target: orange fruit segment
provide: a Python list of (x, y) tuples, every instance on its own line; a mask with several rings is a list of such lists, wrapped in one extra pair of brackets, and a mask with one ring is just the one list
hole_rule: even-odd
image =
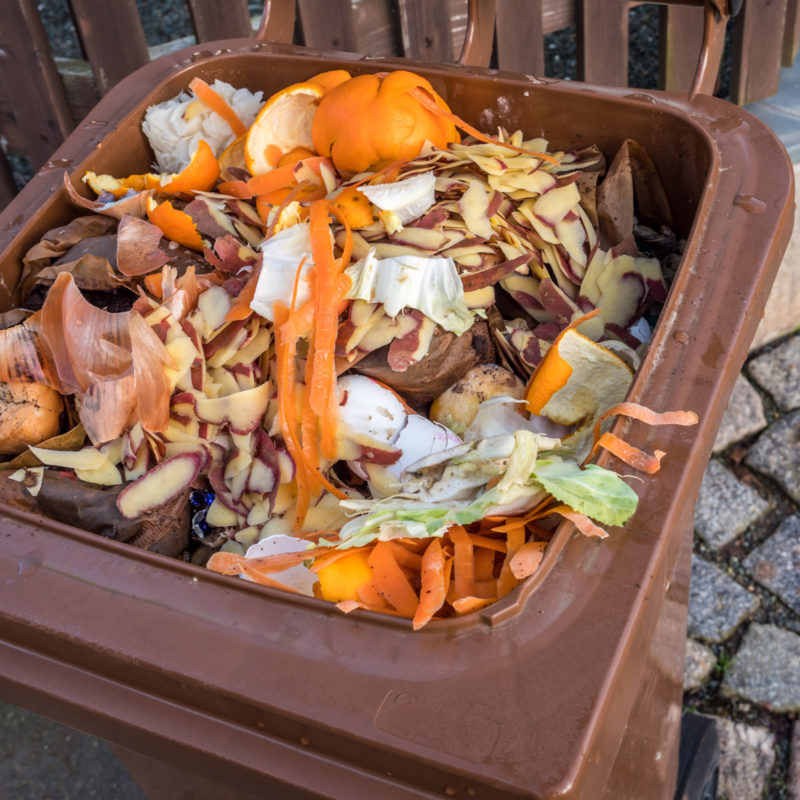
[(191, 217), (183, 211), (175, 208), (170, 201), (165, 201), (159, 204), (150, 196), (147, 202), (147, 215), (150, 222), (160, 228), (165, 237), (195, 251), (202, 252), (204, 248), (204, 244), (195, 224)]

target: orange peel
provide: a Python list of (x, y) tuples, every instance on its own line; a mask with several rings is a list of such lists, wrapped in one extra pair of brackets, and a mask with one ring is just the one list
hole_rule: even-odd
[(235, 176), (229, 172), (230, 167), (243, 170), (247, 169), (244, 152), (244, 147), (247, 134), (243, 134), (238, 137), (222, 151), (218, 159), (221, 179), (226, 181), (235, 180)]
[[(442, 149), (459, 139), (456, 127), (448, 117), (450, 109), (425, 78), (405, 70), (397, 70), (389, 73), (367, 74), (354, 77), (331, 89), (320, 101), (312, 122), (312, 136), (315, 149), (321, 155), (330, 156), (337, 169), (350, 173), (362, 172), (379, 163), (417, 157), (426, 141)], [(413, 89), (422, 89), (445, 114), (433, 113), (411, 94)]]
[(214, 187), (220, 176), (220, 165), (211, 148), (205, 141), (200, 140), (188, 164), (180, 173), (170, 174), (157, 174), (153, 173), (133, 174), (123, 178), (116, 178), (107, 174), (98, 174), (87, 170), (82, 180), (98, 195), (102, 192), (108, 192), (119, 198), (131, 190), (138, 192), (153, 189), (165, 194), (177, 194), (182, 192), (207, 191)]
[(213, 188), (219, 179), (220, 175), (220, 165), (210, 145), (203, 140), (199, 140), (197, 147), (192, 155), (189, 163), (181, 172), (176, 174), (167, 182), (158, 187), (159, 192), (170, 194), (175, 194), (183, 192), (202, 191), (207, 191)]
[(204, 244), (195, 224), (191, 217), (183, 211), (175, 208), (170, 201), (165, 201), (159, 204), (151, 196), (147, 202), (147, 215), (150, 222), (160, 228), (165, 237), (195, 251), (202, 252), (204, 248)]

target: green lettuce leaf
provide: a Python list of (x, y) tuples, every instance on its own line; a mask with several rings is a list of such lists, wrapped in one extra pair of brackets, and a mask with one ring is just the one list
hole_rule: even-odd
[(595, 465), (589, 465), (582, 469), (576, 462), (556, 460), (538, 461), (534, 470), (534, 478), (554, 497), (574, 510), (606, 525), (622, 525), (632, 516), (636, 509), (638, 498), (634, 490), (616, 473)]

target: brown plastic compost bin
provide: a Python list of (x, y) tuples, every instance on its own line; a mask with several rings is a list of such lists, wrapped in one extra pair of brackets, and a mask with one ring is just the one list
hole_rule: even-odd
[[(129, 752), (129, 762), (156, 797), (478, 798), (670, 798), (675, 791), (693, 507), (719, 421), (755, 330), (790, 233), (793, 190), (791, 165), (780, 143), (766, 127), (737, 107), (703, 95), (690, 103), (677, 96), (532, 79), (481, 70), (416, 66), (461, 116), (491, 131), (499, 124), (549, 139), (553, 148), (598, 144), (610, 156), (627, 137), (645, 146), (665, 182), (679, 232), (688, 237), (684, 257), (630, 398), (656, 410), (691, 409), (701, 417), (696, 428), (651, 428), (636, 422), (621, 423), (619, 433), (641, 449), (667, 451), (659, 475), (634, 481), (641, 503), (631, 522), (604, 541), (585, 538), (564, 524), (548, 550), (542, 570), (506, 599), (476, 614), (434, 623), (414, 634), (408, 621), (359, 612), (346, 616), (321, 601), (290, 596), (95, 536), (67, 524), (5, 508), (0, 519), (0, 690), (5, 699), (109, 740)], [(77, 215), (60, 184), (66, 167), (76, 188), (85, 169), (120, 175), (145, 170), (152, 159), (139, 126), (146, 106), (176, 95), (195, 75), (270, 92), (323, 70), (345, 65), (354, 73), (382, 70), (408, 62), (360, 60), (234, 40), (215, 44), (216, 54), (186, 49), (142, 68), (111, 92), (0, 217), (3, 302), (11, 306), (21, 257), (42, 232)]]

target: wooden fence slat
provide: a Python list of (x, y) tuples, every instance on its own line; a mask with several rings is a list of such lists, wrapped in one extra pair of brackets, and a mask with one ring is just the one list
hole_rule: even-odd
[(698, 63), (703, 39), (703, 27), (704, 11), (701, 7), (679, 6), (661, 6), (659, 32), (660, 39), (659, 78), (659, 86), (668, 91), (686, 93), (690, 89)]
[(451, 27), (448, 5), (442, 0), (399, 0), (398, 4), (401, 23), (404, 54), (408, 58), (425, 62), (453, 62), (454, 52), (450, 31)]
[(592, 84), (619, 86), (627, 85), (628, 72), (629, 24), (629, 3), (625, 0), (577, 0), (576, 18), (577, 28), (577, 52), (578, 79)]
[(0, 212), (12, 200), (17, 191), (16, 186), (10, 166), (4, 153), (0, 149)]
[[(742, 105), (771, 96), (778, 91), (782, 53), (779, 43), (783, 42), (784, 23), (787, 9), (787, 0), (759, 0), (759, 2), (745, 2), (735, 21), (733, 64), (731, 80), (731, 97), (735, 104)], [(773, 42), (773, 46), (765, 45)]]
[(247, 0), (189, 0), (189, 8), (199, 43), (200, 42), (231, 38), (245, 38), (253, 36), (253, 32)]
[(135, 0), (69, 0), (80, 41), (94, 72), (100, 93), (104, 94), (115, 84), (149, 60), (147, 46)]
[(498, 64), (499, 69), (542, 76), (545, 68), (543, 37), (543, 0), (500, 0), (496, 10), (496, 41)]
[(298, 0), (298, 8), (305, 46), (329, 50), (337, 50), (349, 52), (357, 52), (357, 40), (351, 14), (351, 0)]
[(562, 0), (543, 0), (542, 4), (542, 19), (543, 33), (546, 34), (566, 28), (576, 24), (576, 16), (575, 3)]
[(396, 56), (402, 52), (402, 37), (396, 3), (391, 0), (358, 0), (352, 7), (353, 26), (355, 31), (357, 51), (375, 57), (387, 57)]
[(0, 25), (0, 49), (3, 53), (0, 77), (0, 129), (7, 139), (9, 150), (26, 154), (35, 170), (47, 159), (74, 127), (74, 123), (61, 81), (52, 57), (47, 37), (34, 0), (4, 0), (2, 25)]
[(783, 67), (791, 67), (796, 59), (800, 45), (800, 0), (787, 0), (787, 5), (781, 62)]

